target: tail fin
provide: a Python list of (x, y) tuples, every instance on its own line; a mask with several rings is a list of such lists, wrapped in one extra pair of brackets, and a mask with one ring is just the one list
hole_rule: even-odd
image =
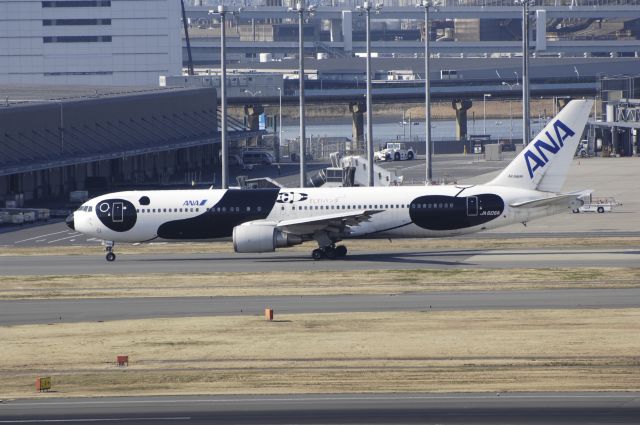
[(488, 184), (493, 185), (513, 187), (551, 192), (560, 192), (565, 181), (568, 170), (587, 121), (593, 104), (593, 100), (573, 100), (550, 122), (546, 126), (502, 172)]

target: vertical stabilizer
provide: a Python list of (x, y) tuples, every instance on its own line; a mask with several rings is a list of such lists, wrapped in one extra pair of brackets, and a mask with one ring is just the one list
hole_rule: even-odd
[(547, 125), (499, 175), (488, 184), (493, 185), (513, 187), (551, 192), (559, 192), (564, 184), (568, 171), (593, 105), (593, 100), (573, 100), (554, 118)]

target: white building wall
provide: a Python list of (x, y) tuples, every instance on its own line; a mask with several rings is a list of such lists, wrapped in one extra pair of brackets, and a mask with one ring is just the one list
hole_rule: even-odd
[[(102, 1), (103, 7), (42, 7), (47, 2), (28, 0), (0, 0), (0, 84), (156, 85), (160, 75), (179, 75), (182, 69), (180, 3), (174, 0), (120, 0)], [(68, 25), (58, 20), (89, 19), (111, 23), (99, 25)], [(72, 42), (59, 40), (52, 37), (102, 37), (101, 41)], [(47, 20), (57, 20), (57, 25), (44, 25)], [(64, 6), (64, 0), (56, 2)]]

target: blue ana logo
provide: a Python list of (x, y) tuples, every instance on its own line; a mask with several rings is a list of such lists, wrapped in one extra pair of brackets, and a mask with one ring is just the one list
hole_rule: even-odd
[(184, 201), (182, 205), (185, 206), (204, 206), (207, 200), (205, 199), (200, 201), (198, 200), (188, 200)]
[(533, 179), (534, 173), (538, 168), (543, 168), (550, 160), (544, 151), (554, 155), (564, 146), (564, 140), (575, 135), (575, 132), (572, 130), (560, 120), (556, 120), (553, 124), (553, 128), (555, 133), (556, 139), (547, 131), (545, 131), (546, 141), (539, 139), (532, 143), (532, 147), (525, 151), (524, 157), (528, 170), (530, 178)]

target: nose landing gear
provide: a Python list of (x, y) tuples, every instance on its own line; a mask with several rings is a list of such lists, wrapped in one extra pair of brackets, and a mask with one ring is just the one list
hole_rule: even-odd
[(114, 252), (113, 253), (113, 248), (115, 244), (113, 241), (104, 241), (105, 249), (107, 252), (106, 256), (106, 260), (109, 262), (113, 262), (116, 258), (116, 256)]

